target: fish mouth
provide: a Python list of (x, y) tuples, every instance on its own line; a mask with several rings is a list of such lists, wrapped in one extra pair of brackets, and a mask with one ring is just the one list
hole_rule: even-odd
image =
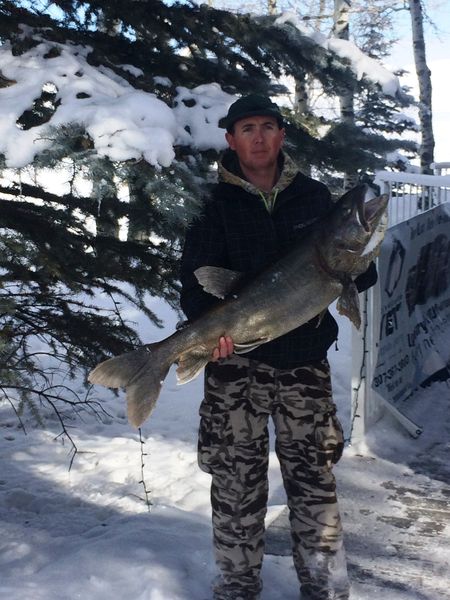
[(384, 231), (387, 221), (385, 217), (389, 199), (387, 194), (371, 198), (370, 200), (365, 201), (365, 189), (361, 188), (361, 193), (356, 200), (353, 206), (352, 213), (355, 220), (358, 225), (359, 229), (353, 231), (351, 241), (346, 235), (344, 239), (335, 241), (335, 247), (339, 250), (345, 250), (346, 253), (357, 255), (366, 247), (368, 243), (374, 236), (377, 237), (377, 231)]
[(356, 208), (356, 214), (361, 225), (367, 233), (371, 233), (375, 228), (382, 217), (387, 207), (389, 199), (389, 194), (383, 194), (383, 195), (375, 197), (367, 201), (362, 197), (358, 200)]

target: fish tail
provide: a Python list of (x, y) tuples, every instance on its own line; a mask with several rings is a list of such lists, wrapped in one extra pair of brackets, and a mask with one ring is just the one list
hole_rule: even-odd
[(126, 393), (128, 420), (134, 427), (139, 427), (151, 413), (157, 401), (162, 385), (171, 365), (176, 358), (171, 345), (167, 339), (163, 341), (147, 345), (134, 351), (123, 354), (100, 363), (89, 375), (88, 379), (91, 383), (113, 388), (126, 388)]

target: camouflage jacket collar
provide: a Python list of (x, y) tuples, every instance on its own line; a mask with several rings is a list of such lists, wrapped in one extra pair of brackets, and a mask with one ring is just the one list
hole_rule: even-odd
[(270, 192), (264, 192), (245, 179), (240, 167), (236, 153), (231, 150), (227, 150), (224, 154), (218, 168), (219, 181), (240, 187), (249, 193), (260, 197), (263, 201), (268, 211), (272, 212), (279, 193), (285, 189), (292, 183), (299, 171), (293, 160), (285, 152), (280, 152), (279, 160), (280, 176), (278, 180)]

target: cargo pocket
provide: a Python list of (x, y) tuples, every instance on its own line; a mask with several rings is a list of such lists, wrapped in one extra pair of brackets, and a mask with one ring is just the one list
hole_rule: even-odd
[(199, 408), (200, 422), (198, 442), (198, 462), (201, 469), (207, 473), (217, 475), (229, 475), (234, 472), (235, 466), (233, 441), (233, 433), (229, 417), (227, 413), (219, 411), (212, 405), (204, 400)]
[(344, 440), (343, 429), (334, 409), (326, 412), (319, 412), (315, 414), (315, 438), (317, 453), (317, 460), (318, 466), (329, 469), (339, 461), (342, 455), (344, 448)]

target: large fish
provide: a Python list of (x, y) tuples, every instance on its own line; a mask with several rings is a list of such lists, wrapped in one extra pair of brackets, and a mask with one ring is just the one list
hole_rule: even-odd
[(134, 351), (123, 354), (100, 363), (89, 375), (90, 382), (113, 388), (127, 388), (128, 421), (137, 428), (149, 416), (159, 395), (162, 384), (171, 365), (177, 362), (177, 378), (180, 385), (194, 379), (210, 359), (220, 336), (231, 335), (236, 353), (245, 353), (296, 328), (324, 312), (333, 301), (338, 298), (337, 308), (359, 328), (360, 316), (357, 290), (353, 281), (356, 276), (364, 272), (377, 254), (386, 229), (388, 196), (384, 195), (365, 202), (367, 186), (361, 185), (349, 191), (338, 200), (330, 213), (284, 257), (244, 286), (239, 283), (239, 274), (225, 269), (205, 266), (196, 270), (195, 275), (205, 291), (226, 299), (195, 321), (161, 341), (145, 345)]

